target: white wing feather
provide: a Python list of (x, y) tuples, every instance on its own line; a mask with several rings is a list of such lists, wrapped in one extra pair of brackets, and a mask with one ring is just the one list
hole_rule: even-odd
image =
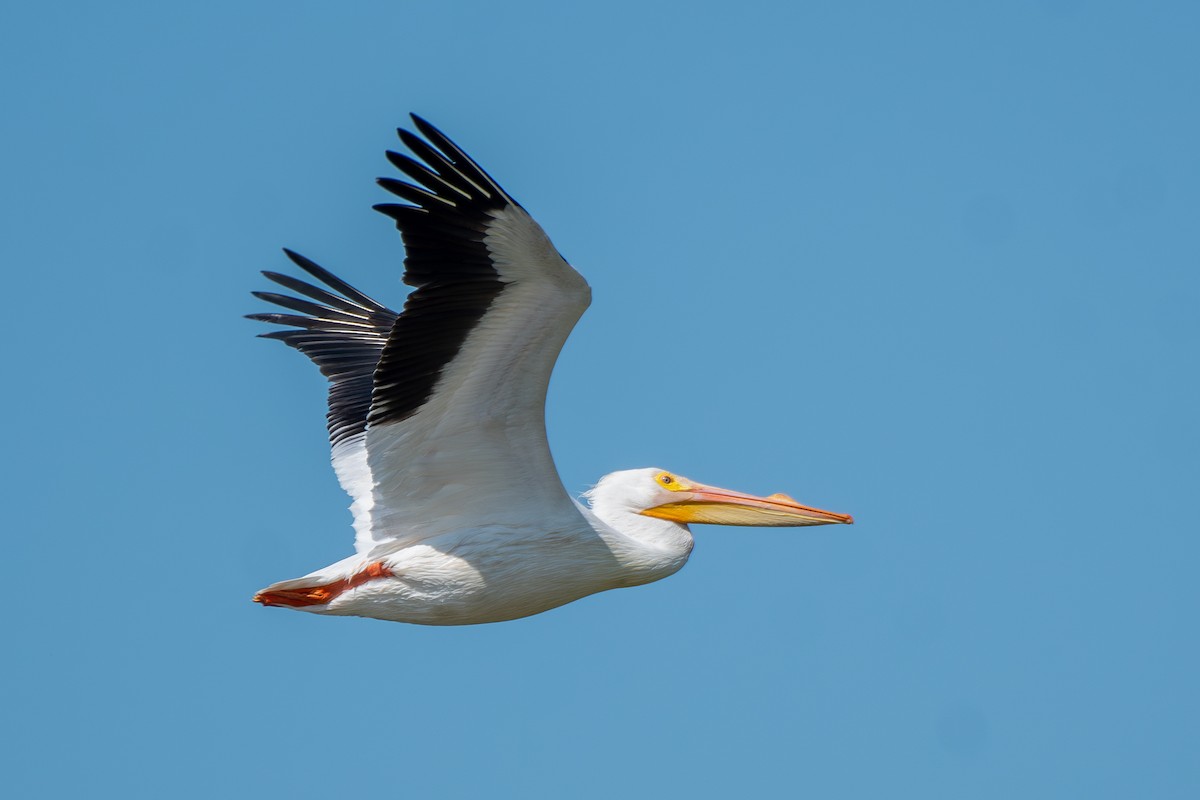
[(286, 250), (288, 257), (322, 285), (267, 271), (266, 277), (301, 296), (256, 292), (255, 296), (295, 313), (259, 313), (249, 317), (290, 328), (265, 334), (307, 354), (330, 380), (329, 424), (334, 472), (352, 499), (357, 554), (371, 556), (453, 531), (524, 529), (535, 519), (549, 531), (588, 526), (556, 475), (543, 424), (546, 391), (555, 361), (573, 326), (590, 303), (590, 290), (583, 278), (563, 260), (538, 224), (461, 149), (435, 128), (414, 115), (413, 120), (427, 140), (401, 129), (400, 138), (424, 163), (391, 151), (387, 158), (414, 183), (385, 178), (379, 183), (411, 204), (375, 206), (396, 220), (407, 250), (405, 281), (416, 287), (400, 316), (304, 257)]
[(413, 416), (397, 423), (370, 426), (365, 436), (365, 460), (360, 449), (350, 449), (334, 463), (354, 501), (357, 552), (366, 554), (481, 524), (501, 525), (542, 517), (550, 530), (557, 520), (578, 522), (580, 513), (560, 482), (547, 442), (544, 420), (545, 393), (556, 358), (574, 325), (590, 303), (590, 289), (584, 279), (562, 259), (540, 227), (520, 206), (510, 205), (494, 213), (484, 241), (505, 287), (469, 335), (459, 353), (444, 369), (430, 399)]

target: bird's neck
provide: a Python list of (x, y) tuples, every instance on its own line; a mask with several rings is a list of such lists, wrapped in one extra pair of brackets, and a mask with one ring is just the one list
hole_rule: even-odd
[(629, 585), (646, 583), (664, 578), (679, 570), (687, 561), (693, 546), (693, 538), (687, 526), (672, 521), (648, 517), (626, 508), (592, 508), (589, 513), (603, 524), (594, 526), (630, 576), (636, 577)]

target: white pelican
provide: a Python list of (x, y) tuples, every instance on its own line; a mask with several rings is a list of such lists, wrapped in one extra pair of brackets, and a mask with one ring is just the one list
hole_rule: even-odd
[(396, 221), (406, 249), (404, 281), (414, 287), (399, 315), (302, 256), (286, 250), (287, 257), (326, 288), (270, 271), (263, 275), (304, 298), (257, 291), (254, 296), (296, 313), (254, 313), (250, 318), (288, 327), (265, 334), (307, 354), (330, 381), (328, 421), (333, 465), (341, 485), (352, 498), (356, 554), (303, 577), (270, 585), (253, 598), (262, 605), (431, 625), (490, 623), (537, 614), (597, 592), (652, 582), (673, 574), (686, 563), (694, 543), (687, 523), (764, 526), (798, 526), (853, 522), (851, 517), (806, 506), (781, 493), (762, 497), (711, 487), (659, 468), (634, 469), (605, 475), (578, 503), (563, 489), (547, 443), (543, 414), (547, 386), (558, 352), (590, 301), (590, 286), (561, 256), (530, 215), (459, 147), (429, 123), (413, 114), (414, 125), (424, 138), (402, 129), (398, 137), (419, 160), (390, 151), (386, 156), (412, 183), (384, 177), (379, 185), (408, 202), (374, 207)]

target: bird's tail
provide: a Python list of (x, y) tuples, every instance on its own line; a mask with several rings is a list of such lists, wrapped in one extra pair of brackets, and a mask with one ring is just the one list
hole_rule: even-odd
[(339, 596), (373, 579), (392, 577), (393, 573), (383, 562), (372, 562), (345, 577), (330, 581), (328, 577), (329, 570), (325, 570), (300, 578), (279, 582), (265, 588), (256, 593), (252, 600), (265, 606), (280, 606), (294, 608), (304, 608), (326, 605)]

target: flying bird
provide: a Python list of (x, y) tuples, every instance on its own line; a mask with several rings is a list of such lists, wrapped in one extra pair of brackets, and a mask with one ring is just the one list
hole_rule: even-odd
[(546, 391), (554, 363), (570, 332), (590, 302), (589, 284), (564, 260), (532, 217), (453, 141), (415, 114), (415, 132), (397, 131), (412, 156), (388, 151), (387, 158), (408, 180), (381, 177), (378, 184), (405, 202), (374, 206), (395, 221), (406, 250), (404, 282), (414, 287), (398, 314), (296, 252), (283, 251), (313, 282), (269, 271), (264, 276), (293, 293), (253, 292), (257, 298), (285, 309), (285, 313), (256, 313), (249, 318), (285, 327), (263, 334), (306, 354), (329, 380), (327, 424), (337, 480), (352, 499), (355, 554), (300, 578), (274, 583), (254, 595), (255, 602), (329, 615), (351, 615), (430, 625), (490, 623), (537, 614), (598, 592), (654, 582), (677, 572), (694, 548), (689, 523), (756, 526), (801, 526), (853, 522), (852, 517), (804, 505), (783, 494), (760, 496), (708, 486), (659, 467), (606, 474), (579, 502), (564, 490), (548, 447), (544, 419)]

